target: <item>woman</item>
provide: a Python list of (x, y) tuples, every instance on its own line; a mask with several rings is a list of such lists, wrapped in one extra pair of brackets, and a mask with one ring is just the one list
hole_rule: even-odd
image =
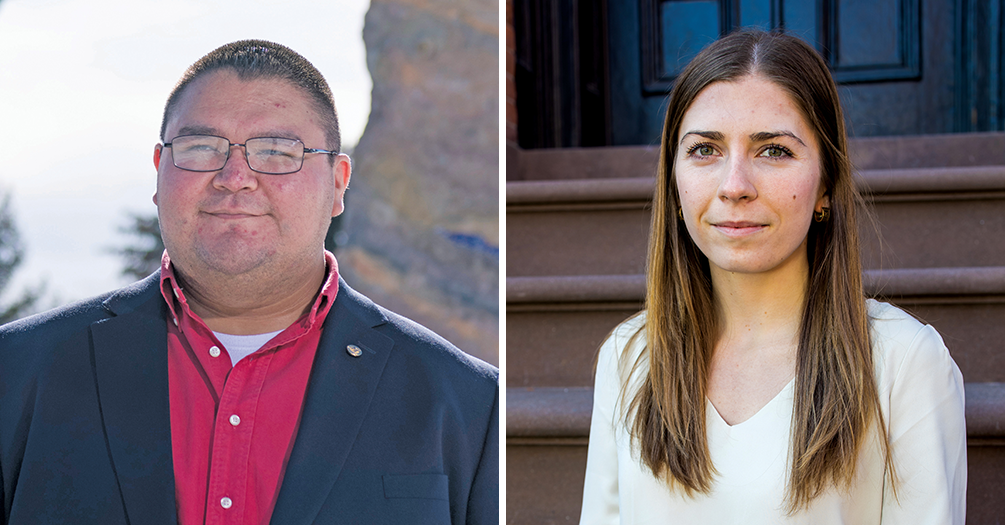
[(679, 76), (672, 91), (664, 127), (648, 256), (646, 310), (618, 326), (600, 349), (581, 523), (808, 523), (883, 524), (963, 523), (965, 514), (966, 446), (962, 377), (937, 332), (889, 304), (864, 299), (855, 213), (858, 201), (847, 153), (847, 140), (836, 88), (822, 59), (802, 40), (779, 34), (740, 31), (706, 47)]

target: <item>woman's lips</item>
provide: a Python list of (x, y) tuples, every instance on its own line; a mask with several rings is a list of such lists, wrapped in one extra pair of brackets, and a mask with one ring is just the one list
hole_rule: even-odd
[(725, 235), (731, 237), (742, 237), (758, 233), (768, 226), (764, 224), (746, 221), (726, 221), (715, 223), (712, 225), (716, 230)]

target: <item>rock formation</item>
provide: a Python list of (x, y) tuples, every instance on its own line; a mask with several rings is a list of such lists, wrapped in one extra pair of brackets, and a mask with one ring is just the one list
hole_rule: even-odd
[(353, 153), (353, 176), (346, 197), (346, 213), (336, 234), (341, 271), (352, 285), (386, 307), (426, 325), (466, 351), (498, 365), (499, 172), (498, 3), (494, 0), (372, 0), (363, 31), (368, 66), (373, 80), (372, 108), (366, 129)]

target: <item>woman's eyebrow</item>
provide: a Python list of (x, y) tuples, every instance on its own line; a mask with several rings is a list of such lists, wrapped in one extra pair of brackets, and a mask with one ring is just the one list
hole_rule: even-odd
[(685, 138), (689, 135), (697, 135), (705, 138), (711, 140), (720, 141), (724, 139), (724, 134), (720, 132), (716, 131), (706, 131), (694, 130), (686, 133), (681, 136), (680, 144), (682, 144)]
[(806, 146), (805, 142), (793, 133), (788, 131), (774, 131), (770, 132), (759, 132), (751, 134), (749, 137), (752, 142), (763, 142), (772, 140), (781, 136), (785, 136), (790, 137), (800, 143), (801, 145)]

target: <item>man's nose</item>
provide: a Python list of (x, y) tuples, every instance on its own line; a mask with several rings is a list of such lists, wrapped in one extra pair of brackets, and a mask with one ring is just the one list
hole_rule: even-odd
[(235, 193), (244, 190), (250, 191), (256, 189), (258, 184), (258, 174), (250, 169), (243, 145), (232, 143), (229, 156), (223, 168), (216, 173), (213, 180), (214, 187)]

